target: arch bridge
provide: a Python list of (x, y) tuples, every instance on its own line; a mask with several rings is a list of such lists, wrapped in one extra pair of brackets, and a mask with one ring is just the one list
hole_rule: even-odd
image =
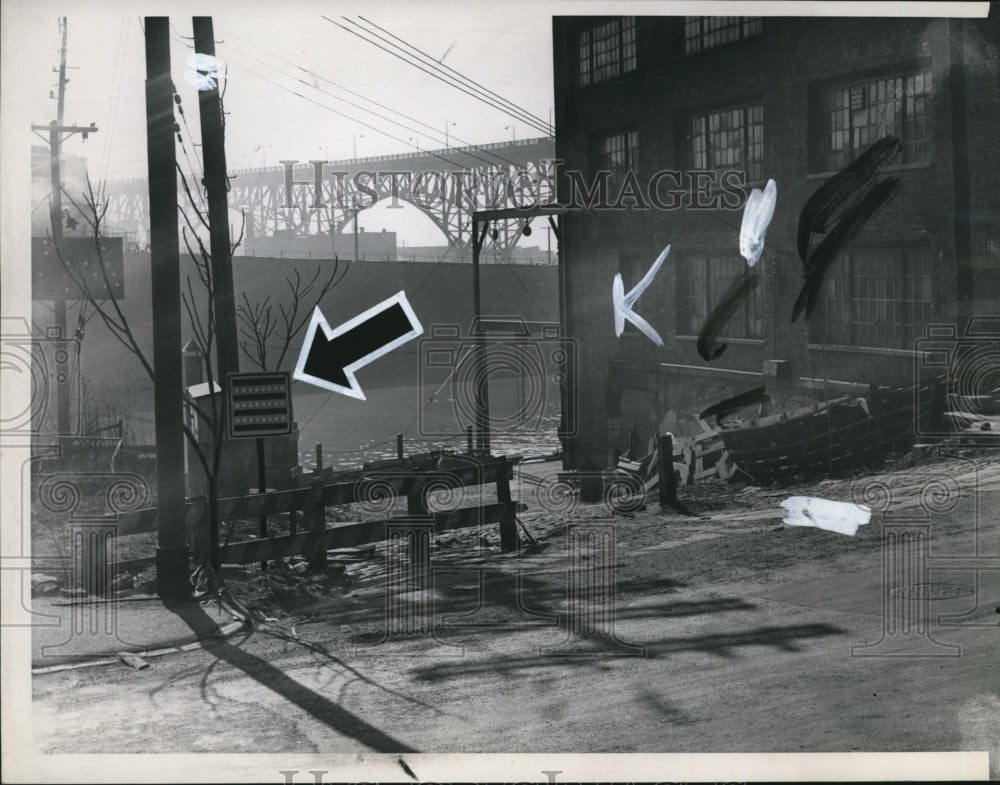
[[(230, 175), (229, 209), (245, 214), (247, 239), (279, 233), (301, 236), (342, 233), (358, 212), (379, 202), (401, 207), (403, 202), (415, 206), (436, 225), (450, 248), (460, 253), (471, 247), (472, 211), (543, 204), (555, 202), (554, 138), (544, 137), (514, 141), (326, 162), (306, 161), (236, 171)], [(105, 221), (109, 228), (134, 232), (143, 244), (148, 241), (149, 223), (148, 186), (145, 178), (108, 182), (104, 190), (109, 203)], [(497, 223), (486, 238), (505, 259), (524, 231), (524, 222), (505, 221)], [(207, 213), (202, 185), (188, 181), (194, 198)], [(178, 205), (189, 206), (188, 198), (180, 188)], [(320, 181), (319, 197), (316, 188), (317, 173)]]

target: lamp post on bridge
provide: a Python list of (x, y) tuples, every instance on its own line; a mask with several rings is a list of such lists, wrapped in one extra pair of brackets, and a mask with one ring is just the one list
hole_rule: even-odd
[(509, 126), (504, 126), (505, 130), (511, 130), (512, 136), (512, 142), (516, 141), (515, 134), (515, 128), (514, 124)]
[(446, 121), (444, 129), (445, 130), (446, 146), (446, 150), (450, 149), (449, 132), (449, 126), (453, 126), (458, 124), (452, 121)]
[(361, 134), (354, 133), (352, 134), (353, 140), (353, 157), (356, 161), (357, 157), (357, 139), (359, 136), (363, 139), (365, 135)]

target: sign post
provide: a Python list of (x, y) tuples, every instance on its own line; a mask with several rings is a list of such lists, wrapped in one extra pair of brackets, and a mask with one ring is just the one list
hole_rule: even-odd
[[(229, 415), (229, 435), (231, 439), (254, 438), (256, 442), (259, 493), (265, 494), (267, 485), (264, 445), (265, 437), (291, 434), (293, 423), (289, 372), (248, 372), (244, 373), (232, 373), (227, 376), (227, 404)], [(262, 512), (259, 521), (259, 535), (262, 540), (267, 537), (267, 514)], [(213, 556), (218, 551), (218, 532), (211, 532)], [(266, 570), (267, 560), (261, 562), (261, 568)]]

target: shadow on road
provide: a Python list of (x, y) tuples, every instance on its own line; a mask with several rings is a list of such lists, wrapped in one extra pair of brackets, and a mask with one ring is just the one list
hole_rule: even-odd
[(416, 750), (365, 722), (350, 712), (302, 685), (271, 664), (233, 645), (224, 639), (211, 636), (218, 633), (217, 624), (197, 603), (165, 600), (163, 604), (185, 622), (201, 641), (205, 651), (241, 671), (254, 680), (307, 712), (316, 719), (337, 732), (361, 742), (374, 751), (383, 753), (412, 752)]
[[(544, 650), (521, 655), (505, 653), (498, 656), (452, 663), (441, 663), (413, 670), (414, 679), (435, 682), (484, 674), (514, 675), (528, 670), (564, 666), (569, 664), (596, 665), (599, 661), (620, 656), (615, 649), (621, 646), (621, 642), (596, 636), (579, 637), (577, 650), (553, 650), (547, 655)], [(803, 624), (778, 627), (772, 626), (736, 633), (703, 635), (680, 638), (668, 638), (644, 644), (645, 658), (654, 659), (681, 652), (703, 652), (726, 658), (735, 657), (734, 649), (751, 646), (770, 646), (783, 651), (794, 652), (801, 650), (800, 640), (842, 634), (844, 630), (828, 624)]]

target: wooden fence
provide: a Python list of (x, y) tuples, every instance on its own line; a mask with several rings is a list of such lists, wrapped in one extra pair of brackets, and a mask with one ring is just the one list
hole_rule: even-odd
[[(219, 548), (222, 563), (248, 563), (301, 554), (317, 567), (326, 562), (326, 550), (385, 540), (386, 524), (409, 522), (433, 523), (436, 531), (499, 523), (502, 550), (515, 550), (518, 545), (516, 514), (522, 507), (511, 500), (510, 481), (519, 458), (447, 454), (432, 454), (394, 461), (383, 461), (364, 470), (350, 472), (331, 484), (315, 478), (308, 487), (219, 499), (218, 516), (223, 533), (239, 520), (258, 520), (277, 515), (288, 515), (288, 534), (224, 544)], [(359, 504), (387, 512), (401, 498), (407, 499), (407, 515), (368, 521), (326, 524), (326, 511), (328, 507)], [(436, 493), (464, 495), (464, 488), (495, 484), (497, 502), (434, 512), (429, 509), (429, 497)], [(209, 508), (204, 498), (189, 501), (186, 518), (188, 545), (197, 556), (208, 554)], [(116, 533), (119, 537), (157, 530), (158, 513), (155, 508), (120, 514)], [(151, 557), (117, 562), (118, 571), (145, 568), (156, 561)]]

